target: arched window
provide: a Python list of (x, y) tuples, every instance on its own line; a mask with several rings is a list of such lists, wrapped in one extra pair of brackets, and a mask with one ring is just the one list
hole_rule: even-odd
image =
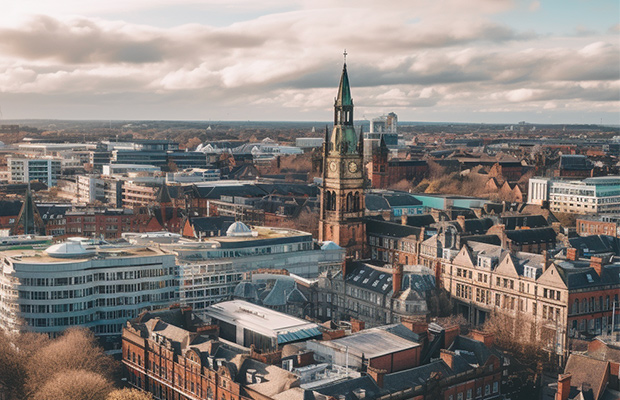
[(336, 202), (336, 193), (332, 191), (331, 194), (331, 210), (334, 211), (336, 210), (337, 203)]
[(573, 306), (573, 314), (575, 314), (579, 313), (579, 300), (577, 299), (575, 299)]
[(360, 196), (359, 192), (356, 192), (354, 196), (354, 210), (356, 211), (360, 211), (361, 207), (360, 202)]
[(331, 210), (331, 195), (329, 191), (327, 191), (325, 196), (324, 197), (324, 203), (325, 201), (324, 208), (326, 210)]
[(346, 210), (347, 212), (351, 212), (352, 211), (352, 207), (353, 203), (352, 194), (349, 192), (346, 197)]

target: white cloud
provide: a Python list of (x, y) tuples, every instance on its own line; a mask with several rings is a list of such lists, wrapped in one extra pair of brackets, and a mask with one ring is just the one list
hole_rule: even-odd
[[(285, 113), (281, 119), (312, 117), (330, 119), (330, 110), (339, 76), (342, 50), (347, 47), (350, 76), (358, 112), (398, 109), (406, 114), (411, 109), (424, 108), (438, 114), (452, 110), (467, 112), (496, 109), (530, 110), (576, 108), (614, 111), (618, 98), (620, 51), (615, 33), (602, 33), (579, 37), (537, 36), (522, 33), (493, 21), (489, 16), (515, 8), (511, 1), (479, 0), (464, 2), (460, 0), (422, 1), (398, 0), (386, 6), (372, 0), (336, 2), (324, 0), (296, 2), (292, 11), (273, 13), (220, 27), (194, 23), (168, 28), (107, 19), (104, 14), (119, 12), (125, 3), (117, 0), (60, 2), (56, 11), (45, 1), (27, 0), (12, 7), (11, 12), (25, 17), (27, 9), (35, 9), (45, 15), (30, 16), (26, 22), (7, 24), (0, 18), (0, 67), (5, 73), (0, 76), (0, 94), (29, 95), (35, 107), (22, 111), (36, 113), (37, 96), (82, 96), (84, 103), (95, 103), (107, 95), (130, 108), (137, 97), (148, 96), (149, 102), (165, 105), (169, 102), (189, 110), (197, 108), (236, 109), (239, 114), (274, 116), (281, 107), (300, 114)], [(247, 8), (249, 1), (211, 2), (184, 0), (174, 4), (206, 7)], [(129, 10), (143, 10), (171, 6), (171, 0), (140, 1), (127, 3)], [(253, 8), (284, 6), (290, 3), (274, 2), (251, 2)], [(73, 115), (68, 104), (66, 115)]]

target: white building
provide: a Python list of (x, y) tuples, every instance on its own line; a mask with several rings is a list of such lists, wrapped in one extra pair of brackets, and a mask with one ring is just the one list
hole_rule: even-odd
[(184, 240), (160, 246), (177, 254), (179, 270), (179, 298), (182, 305), (192, 306), (195, 312), (201, 313), (211, 304), (230, 299), (236, 285), (243, 280), (243, 273), (263, 268), (274, 269), (287, 269), (290, 273), (305, 277), (317, 277), (321, 271), (340, 269), (344, 258), (344, 250), (340, 247), (329, 246), (324, 249), (315, 249), (311, 234), (291, 229), (260, 227), (252, 229), (239, 221), (229, 227), (226, 236), (210, 237), (203, 241)]
[(140, 173), (140, 172), (152, 174), (162, 171), (160, 168), (153, 165), (133, 164), (107, 164), (102, 166), (103, 175), (112, 175), (134, 173)]
[(544, 202), (548, 202), (550, 211), (583, 214), (615, 214), (620, 213), (620, 176), (609, 176), (605, 177), (597, 177), (580, 180), (535, 177), (529, 180), (528, 203), (540, 205)]
[(253, 345), (260, 350), (267, 350), (276, 349), (280, 346), (289, 343), (307, 340), (311, 338), (321, 338), (322, 334), (317, 324), (244, 301), (240, 300), (233, 300), (212, 305), (207, 309), (206, 314), (216, 324), (220, 326), (220, 337), (246, 347)]
[(91, 328), (97, 336), (104, 336), (112, 349), (120, 344), (120, 336), (123, 324), (129, 319), (137, 316), (143, 310), (163, 307), (175, 303), (177, 296), (177, 282), (175, 278), (175, 255), (154, 248), (134, 247), (88, 246), (78, 240), (50, 246), (46, 251), (36, 250), (12, 250), (0, 252), (0, 327), (10, 331), (27, 330), (55, 335), (72, 326), (78, 325)]
[(59, 177), (61, 176), (62, 166), (62, 159), (50, 157), (32, 158), (26, 158), (8, 157), (7, 160), (11, 183), (25, 183), (36, 180), (46, 184), (48, 187), (55, 186)]
[(166, 174), (166, 183), (195, 183), (200, 182), (215, 181), (220, 179), (220, 169), (209, 169), (195, 168), (193, 169), (189, 169), (177, 172), (170, 172)]
[(84, 203), (89, 204), (95, 201), (105, 201), (105, 183), (103, 179), (90, 175), (77, 175), (76, 188), (77, 188), (75, 200), (79, 203)]

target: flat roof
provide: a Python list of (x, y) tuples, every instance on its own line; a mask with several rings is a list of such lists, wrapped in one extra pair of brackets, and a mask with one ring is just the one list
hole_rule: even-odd
[(206, 314), (210, 317), (235, 325), (239, 325), (269, 337), (277, 337), (284, 334), (305, 330), (319, 329), (317, 324), (248, 302), (240, 300), (234, 300), (230, 301), (222, 302), (209, 306), (206, 310)]
[(14, 263), (43, 264), (61, 263), (63, 264), (81, 262), (87, 261), (94, 258), (122, 258), (135, 257), (160, 256), (169, 254), (162, 251), (154, 247), (136, 246), (131, 247), (127, 246), (111, 247), (102, 248), (97, 245), (94, 249), (95, 253), (90, 256), (79, 256), (68, 258), (49, 256), (45, 250), (8, 250), (0, 252), (0, 255), (7, 258), (11, 258)]
[(420, 346), (420, 344), (410, 341), (385, 330), (377, 328), (370, 328), (372, 329), (363, 330), (352, 335), (328, 341), (321, 341), (320, 344), (329, 347), (344, 351), (348, 348), (348, 351), (359, 356), (363, 354), (365, 358), (374, 358), (414, 348)]

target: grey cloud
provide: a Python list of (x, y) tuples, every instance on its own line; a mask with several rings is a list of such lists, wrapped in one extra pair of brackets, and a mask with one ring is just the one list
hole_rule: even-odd
[(4, 53), (30, 60), (50, 59), (69, 64), (102, 63), (128, 63), (135, 64), (161, 62), (175, 58), (184, 59), (198, 57), (206, 52), (215, 52), (232, 48), (255, 47), (264, 43), (265, 38), (247, 33), (220, 31), (204, 26), (194, 32), (164, 32), (154, 29), (146, 29), (138, 28), (128, 31), (117, 24), (99, 24), (84, 18), (66, 23), (47, 16), (36, 16), (27, 27), (17, 28), (0, 28), (0, 48)]

